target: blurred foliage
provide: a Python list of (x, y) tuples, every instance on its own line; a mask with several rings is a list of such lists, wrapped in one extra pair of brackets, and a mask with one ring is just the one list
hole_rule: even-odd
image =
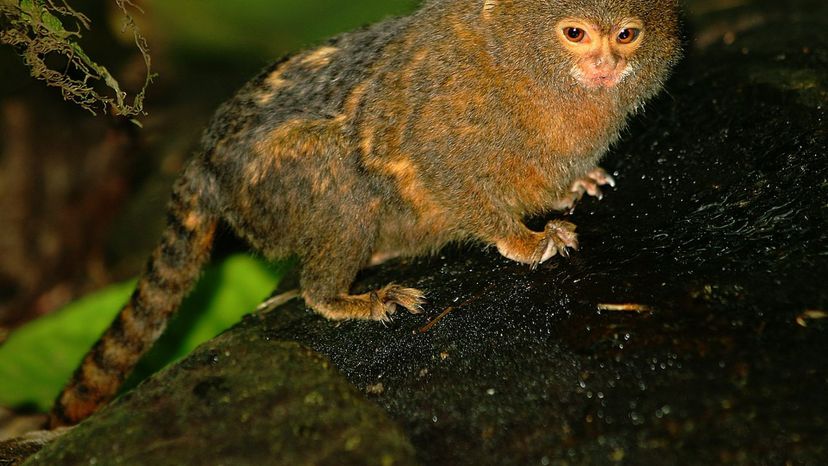
[[(54, 313), (32, 322), (14, 332), (0, 348), (0, 405), (13, 407), (28, 406), (44, 411), (48, 410), (60, 390), (69, 378), (86, 352), (108, 326), (133, 291), (135, 280), (110, 286), (77, 301)], [(255, 308), (274, 288), (286, 265), (272, 267), (259, 260), (243, 255), (236, 255), (209, 269), (203, 276), (194, 292), (188, 297), (168, 332), (169, 336), (141, 362), (141, 372), (144, 376), (185, 355), (201, 343), (215, 336)]]
[(386, 17), (405, 14), (413, 10), (420, 2), (416, 0), (350, 0), (346, 2), (335, 0), (239, 0), (235, 1), (217, 0), (199, 0), (196, 7), (194, 2), (178, 0), (152, 0), (147, 2), (152, 13), (156, 35), (161, 35), (177, 57), (187, 57), (207, 59), (219, 57), (229, 61), (261, 61), (268, 62), (284, 54), (313, 44), (333, 35), (375, 22)]
[[(146, 66), (146, 78), (142, 89), (134, 96), (132, 104), (126, 103), (127, 96), (108, 69), (91, 59), (77, 41), (82, 38), (82, 31), (90, 29), (90, 21), (87, 16), (73, 9), (63, 0), (1, 0), (0, 5), (0, 43), (12, 46), (20, 53), (34, 78), (44, 81), (47, 85), (60, 88), (64, 99), (74, 102), (94, 114), (97, 107), (105, 111), (110, 107), (115, 114), (131, 117), (143, 114), (143, 102), (145, 90), (152, 78), (150, 59), (145, 40), (136, 27), (129, 10), (135, 8), (131, 0), (113, 0), (124, 15), (125, 28), (131, 30), (135, 44), (142, 55)], [(96, 88), (102, 85), (109, 88), (110, 93), (100, 93)]]

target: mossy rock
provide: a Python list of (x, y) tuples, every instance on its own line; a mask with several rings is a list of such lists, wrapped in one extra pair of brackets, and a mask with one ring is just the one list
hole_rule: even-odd
[(187, 359), (164, 370), (49, 445), (28, 460), (27, 465), (167, 465), (197, 464), (253, 465), (272, 464), (401, 465), (414, 464), (412, 446), (398, 428), (381, 409), (365, 399), (320, 355), (296, 343), (269, 341), (252, 330), (225, 334), (201, 347)]

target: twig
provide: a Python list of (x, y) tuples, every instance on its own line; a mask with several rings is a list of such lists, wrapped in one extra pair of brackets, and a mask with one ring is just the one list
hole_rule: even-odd
[(256, 312), (269, 312), (280, 306), (285, 303), (299, 296), (299, 289), (293, 289), (272, 297), (263, 302), (257, 307)]
[(828, 312), (822, 310), (812, 309), (808, 309), (800, 314), (795, 318), (795, 322), (802, 327), (807, 327), (808, 323), (808, 320), (817, 320), (821, 319), (828, 318)]
[(651, 307), (643, 304), (635, 303), (601, 303), (596, 306), (600, 310), (606, 311), (623, 312), (648, 313), (654, 311)]
[(418, 330), (419, 333), (424, 333), (428, 331), (435, 325), (452, 311), (454, 310), (454, 306), (449, 306), (442, 311), (438, 316), (429, 322)]

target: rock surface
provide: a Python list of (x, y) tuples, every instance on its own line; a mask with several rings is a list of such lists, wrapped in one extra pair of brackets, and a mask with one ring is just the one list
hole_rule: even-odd
[(192, 355), (144, 383), (30, 458), (26, 465), (234, 465), (290, 464), (367, 465), (385, 466), (415, 464), (412, 446), (398, 428), (380, 408), (368, 402), (331, 367), (328, 360), (292, 342), (271, 342), (254, 329), (239, 330), (221, 336), (202, 346)]
[[(422, 464), (826, 464), (828, 422), (828, 204), (828, 6), (822, 1), (778, 2), (759, 0), (717, 9), (714, 2), (695, 1), (687, 26), (695, 40), (664, 94), (633, 120), (629, 132), (604, 165), (619, 182), (601, 201), (585, 200), (570, 219), (578, 225), (582, 249), (567, 259), (555, 258), (534, 271), (476, 247), (452, 247), (435, 257), (389, 263), (366, 271), (355, 287), (361, 291), (392, 281), (427, 290), (429, 302), (424, 316), (399, 315), (390, 326), (362, 322), (330, 323), (294, 302), (264, 316), (251, 317), (183, 363), (159, 375), (40, 453), (38, 464), (70, 464), (69, 455), (108, 452), (151, 465), (147, 455), (227, 453), (227, 462), (271, 454), (271, 464), (339, 463), (350, 442), (379, 464), (387, 457), (405, 465), (412, 451), (376, 407), (364, 407), (324, 369), (324, 361), (289, 342), (297, 342), (326, 356), (347, 379), (400, 424)], [(311, 374), (291, 376), (291, 358)], [(139, 400), (159, 400), (138, 410)], [(135, 427), (141, 419), (156, 428)]]

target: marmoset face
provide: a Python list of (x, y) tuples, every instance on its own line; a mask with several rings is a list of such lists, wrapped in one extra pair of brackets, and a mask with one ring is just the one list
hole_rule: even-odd
[(644, 23), (636, 17), (626, 18), (608, 27), (603, 27), (590, 21), (570, 16), (558, 22), (555, 28), (555, 33), (567, 52), (571, 54), (574, 62), (569, 73), (579, 84), (589, 89), (604, 88), (612, 88), (633, 72), (636, 51), (648, 39)]

